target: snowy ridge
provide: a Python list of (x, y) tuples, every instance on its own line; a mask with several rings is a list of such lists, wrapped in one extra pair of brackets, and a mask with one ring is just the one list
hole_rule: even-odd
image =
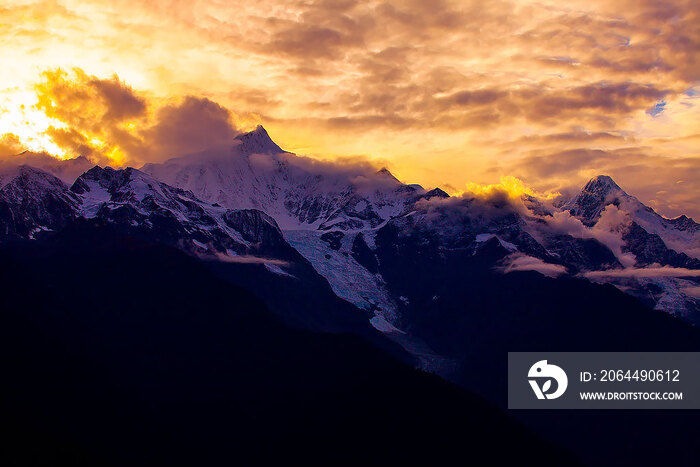
[(170, 186), (138, 170), (131, 168), (116, 170), (109, 167), (94, 167), (80, 176), (70, 188), (55, 176), (35, 168), (22, 166), (1, 171), (0, 206), (0, 237), (15, 237), (33, 239), (44, 232), (60, 230), (77, 218), (96, 219), (111, 224), (124, 233), (144, 235), (150, 239), (175, 246), (195, 256), (221, 261), (257, 263), (273, 262), (273, 273), (286, 274), (285, 268), (296, 258), (285, 241), (275, 220), (257, 210), (231, 210), (202, 201), (190, 192)]
[(285, 152), (271, 140), (262, 126), (251, 132), (238, 136), (233, 145), (220, 146), (195, 154), (169, 160), (162, 164), (147, 164), (141, 170), (170, 185), (191, 191), (200, 199), (232, 209), (258, 209), (275, 218), (283, 230), (310, 229), (328, 229), (361, 230), (377, 226), (391, 217), (401, 214), (409, 203), (425, 192), (420, 188), (404, 185), (385, 169), (376, 172), (351, 170), (344, 172), (329, 170), (323, 163)]
[(117, 170), (108, 167), (104, 168), (94, 167), (80, 177), (70, 190), (79, 195), (81, 200), (79, 214), (88, 219), (98, 217), (115, 222), (124, 222), (124, 213), (127, 213), (129, 223), (134, 226), (156, 227), (159, 223), (166, 222), (172, 230), (176, 226), (182, 236), (188, 236), (195, 240), (194, 244), (199, 250), (225, 252), (229, 250), (243, 254), (250, 244), (227, 220), (227, 209), (213, 206), (198, 199), (193, 194), (167, 185), (142, 172), (132, 168)]
[(648, 232), (660, 236), (669, 248), (685, 253), (696, 258), (700, 258), (700, 226), (687, 216), (681, 216), (675, 219), (667, 219), (622, 190), (609, 176), (597, 176), (587, 183), (580, 193), (562, 206), (564, 210), (581, 219), (584, 224), (594, 226), (600, 218), (602, 213), (608, 206), (612, 205), (629, 214), (630, 218)]
[(33, 239), (42, 232), (57, 230), (61, 229), (76, 216), (77, 207), (80, 201), (78, 197), (69, 191), (67, 185), (55, 176), (38, 169), (24, 165), (16, 167), (5, 167), (0, 172), (0, 238), (9, 238), (16, 237)]

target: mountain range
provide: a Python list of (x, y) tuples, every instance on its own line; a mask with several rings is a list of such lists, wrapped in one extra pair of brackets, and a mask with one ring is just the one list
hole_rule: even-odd
[[(509, 193), (501, 189), (485, 194), (448, 195), (444, 190), (402, 183), (386, 169), (377, 170), (370, 165), (323, 162), (286, 152), (273, 142), (262, 126), (228, 144), (138, 169), (93, 166), (74, 178), (70, 174), (86, 160), (30, 166), (5, 164), (0, 170), (0, 252), (24, 268), (45, 270), (56, 254), (70, 267), (72, 279), (80, 290), (81, 274), (90, 274), (96, 266), (84, 256), (101, 256), (106, 251), (147, 252), (162, 247), (202, 266), (208, 278), (250, 293), (278, 320), (296, 330), (358, 336), (398, 361), (435, 373), (501, 406), (505, 398), (506, 351), (697, 350), (700, 342), (695, 326), (700, 320), (700, 225), (686, 216), (668, 220), (621, 189), (610, 177), (602, 175), (592, 179), (571, 199)], [(553, 441), (581, 454), (590, 438), (583, 430), (601, 422), (573, 414), (580, 421), (560, 430)], [(620, 436), (618, 432), (639, 421), (633, 415), (606, 421), (611, 437), (621, 444), (636, 444), (638, 435)], [(168, 281), (138, 271), (144, 294), (152, 281), (167, 289)], [(545, 416), (524, 414), (519, 421), (538, 430)], [(665, 423), (664, 415), (655, 415), (643, 423)], [(163, 270), (137, 261), (134, 267), (152, 268), (161, 276)], [(171, 283), (186, 287), (182, 280), (171, 278)], [(606, 457), (603, 449), (594, 460)], [(674, 443), (686, 438), (674, 435)]]
[(77, 218), (104, 221), (126, 232), (135, 231), (204, 259), (234, 263), (257, 262), (276, 274), (294, 276), (293, 269), (309, 265), (328, 282), (336, 295), (368, 313), (375, 327), (385, 332), (402, 333), (402, 311), (410, 297), (400, 294), (380, 266), (388, 262), (389, 247), (376, 244), (396, 230), (398, 239), (411, 238), (444, 257), (468, 251), (473, 255), (490, 242), (497, 242), (509, 252), (493, 266), (503, 271), (534, 270), (550, 276), (574, 276), (615, 285), (653, 308), (661, 309), (695, 324), (699, 318), (700, 224), (685, 216), (667, 219), (627, 194), (608, 176), (594, 177), (573, 199), (551, 202), (526, 195), (516, 200), (470, 196), (451, 197), (439, 188), (428, 190), (398, 181), (388, 170), (320, 162), (286, 152), (273, 142), (263, 127), (236, 137), (234, 143), (138, 169), (90, 168), (69, 186), (45, 171), (25, 165), (0, 171), (0, 238), (36, 238), (44, 232), (58, 231)]

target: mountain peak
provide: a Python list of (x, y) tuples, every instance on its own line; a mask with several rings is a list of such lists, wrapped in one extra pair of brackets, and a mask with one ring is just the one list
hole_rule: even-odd
[(42, 169), (25, 164), (13, 167), (7, 167), (0, 169), (0, 188), (4, 187), (10, 183), (19, 184), (28, 189), (32, 187), (37, 190), (47, 190), (51, 188), (58, 189), (63, 189), (66, 184), (52, 174)]
[[(150, 175), (132, 167), (128, 167), (121, 169), (115, 169), (109, 166), (101, 167), (96, 165), (81, 175), (70, 188), (71, 191), (80, 195), (87, 193), (98, 187), (112, 194), (122, 190), (128, 191), (137, 188), (135, 186), (151, 188), (161, 183)], [(145, 188), (140, 190), (142, 193)]]
[(450, 195), (439, 187), (437, 187), (427, 192), (424, 196), (427, 199), (436, 198), (445, 199), (450, 197)]
[(376, 172), (376, 174), (387, 178), (393, 181), (400, 182), (386, 167), (382, 167), (381, 169)]
[(258, 125), (255, 130), (237, 135), (234, 139), (240, 142), (240, 152), (244, 154), (277, 154), (285, 152), (275, 143), (274, 143), (265, 129), (262, 125)]
[(589, 193), (608, 194), (614, 192), (624, 192), (610, 176), (606, 175), (599, 175), (589, 180), (589, 181), (584, 188), (584, 191)]
[(618, 204), (620, 199), (625, 199), (630, 198), (615, 182), (610, 176), (604, 175), (600, 175), (591, 179), (584, 187), (581, 192), (568, 202), (563, 205), (563, 209), (568, 210), (573, 215), (580, 218), (585, 225), (592, 225), (596, 223), (605, 207), (610, 204)]

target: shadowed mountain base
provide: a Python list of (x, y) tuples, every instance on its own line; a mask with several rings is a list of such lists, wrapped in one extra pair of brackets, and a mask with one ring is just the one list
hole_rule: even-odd
[(101, 230), (41, 244), (14, 245), (0, 254), (0, 355), (5, 395), (0, 401), (3, 420), (1, 457), (4, 465), (214, 465), (271, 461), (316, 464), (448, 463), (503, 464), (572, 465), (571, 458), (532, 435), (495, 407), (459, 388), (394, 360), (357, 337), (290, 330), (271, 316), (263, 304), (246, 291), (217, 279), (201, 263), (175, 250), (120, 236)]

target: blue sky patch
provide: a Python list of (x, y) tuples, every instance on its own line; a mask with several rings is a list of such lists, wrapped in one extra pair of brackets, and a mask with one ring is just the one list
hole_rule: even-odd
[(653, 117), (655, 117), (663, 112), (667, 103), (664, 100), (657, 102), (657, 104), (651, 108), (646, 111), (647, 114)]

